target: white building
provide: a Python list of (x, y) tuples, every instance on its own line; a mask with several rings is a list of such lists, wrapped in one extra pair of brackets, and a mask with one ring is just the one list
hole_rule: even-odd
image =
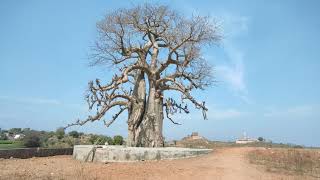
[(13, 139), (16, 140), (21, 139), (26, 135), (22, 134), (17, 134), (15, 135), (14, 135)]
[(257, 142), (259, 141), (256, 139), (251, 138), (247, 136), (245, 132), (244, 133), (242, 138), (241, 136), (241, 138), (236, 140), (236, 144), (245, 144)]

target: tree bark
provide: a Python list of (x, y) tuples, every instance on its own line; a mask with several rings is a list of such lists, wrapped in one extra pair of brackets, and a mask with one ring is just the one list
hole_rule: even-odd
[(153, 81), (149, 81), (149, 86), (148, 99), (146, 103), (146, 88), (145, 81), (143, 75), (141, 75), (136, 77), (136, 86), (134, 90), (134, 94), (139, 98), (139, 101), (133, 103), (129, 112), (128, 129), (128, 139), (127, 144), (128, 146), (143, 147), (164, 147), (164, 142), (162, 134), (163, 122), (163, 99), (161, 95), (157, 93), (157, 90)]
[(149, 91), (149, 95), (147, 104), (147, 108), (141, 123), (136, 131), (137, 136), (136, 137), (137, 146), (154, 147), (163, 147), (164, 143), (162, 134), (163, 120), (163, 103), (162, 98), (157, 97), (156, 93), (156, 89), (152, 87)]
[(128, 136), (127, 145), (130, 146), (137, 146), (136, 139), (136, 130), (138, 126), (138, 124), (142, 121), (145, 109), (146, 103), (146, 85), (144, 76), (144, 72), (138, 71), (137, 72), (135, 76), (135, 83), (133, 93), (133, 95), (137, 100), (131, 103), (128, 113)]

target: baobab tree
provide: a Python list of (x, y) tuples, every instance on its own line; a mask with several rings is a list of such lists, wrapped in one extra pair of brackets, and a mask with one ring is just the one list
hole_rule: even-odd
[[(219, 27), (207, 17), (195, 16), (188, 18), (180, 15), (168, 7), (146, 4), (128, 9), (119, 9), (106, 15), (102, 20), (97, 23), (98, 37), (94, 49), (92, 65), (107, 65), (113, 70), (114, 75), (109, 83), (103, 84), (101, 80), (90, 81), (86, 97), (90, 110), (97, 111), (94, 115), (69, 125), (83, 125), (88, 122), (102, 120), (108, 128), (123, 112), (128, 112), (128, 137), (127, 146), (160, 147), (164, 145), (162, 133), (164, 116), (175, 124), (180, 124), (173, 120), (172, 114), (179, 112), (189, 113), (187, 101), (202, 111), (205, 119), (207, 108), (204, 101), (198, 101), (192, 96), (191, 91), (198, 89), (202, 90), (212, 84), (211, 67), (202, 56), (201, 50), (204, 46), (220, 42)], [(112, 109), (118, 110), (109, 121), (104, 121), (104, 116)], [(166, 97), (168, 91), (178, 92), (179, 98)]]

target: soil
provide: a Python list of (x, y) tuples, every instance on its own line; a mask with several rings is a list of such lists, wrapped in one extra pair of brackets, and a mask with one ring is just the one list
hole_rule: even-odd
[(239, 180), (274, 179), (306, 179), (306, 177), (296, 176), (284, 174), (277, 174), (268, 172), (262, 167), (250, 164), (246, 156), (248, 152), (257, 148), (238, 147), (234, 148), (226, 148), (216, 149), (210, 154), (192, 158), (175, 160), (150, 161), (123, 163), (106, 163), (108, 164), (82, 162), (72, 159), (72, 156), (62, 156), (46, 157), (26, 159), (0, 159), (0, 179), (89, 179), (111, 179), (113, 180), (128, 179), (132, 180), (137, 179), (167, 179), (174, 180), (183, 179), (187, 180), (190, 179), (202, 180), (213, 179), (222, 180), (226, 179), (231, 180), (235, 179)]

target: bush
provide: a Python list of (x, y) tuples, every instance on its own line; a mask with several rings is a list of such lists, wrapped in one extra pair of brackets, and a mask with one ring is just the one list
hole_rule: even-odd
[(70, 136), (74, 138), (78, 138), (79, 137), (79, 133), (76, 131), (71, 131), (70, 133), (69, 131), (69, 136)]
[(106, 139), (106, 143), (107, 141), (108, 145), (113, 145), (114, 143), (114, 141), (111, 137), (107, 136)]
[(29, 147), (39, 147), (40, 145), (40, 141), (39, 134), (36, 132), (31, 132), (27, 134), (26, 135), (23, 139), (23, 142), (24, 146)]
[(8, 137), (3, 133), (1, 133), (0, 136), (0, 140), (8, 140)]
[(264, 139), (263, 137), (259, 137), (258, 140), (259, 141), (261, 142), (265, 140)]
[(113, 145), (114, 144), (114, 140), (110, 137), (109, 136), (97, 135), (91, 135), (89, 139), (89, 142), (92, 144), (103, 145), (107, 142), (109, 145)]
[(104, 145), (107, 141), (108, 145), (113, 145), (114, 143), (114, 142), (112, 138), (108, 136), (100, 136), (100, 140), (99, 144)]
[(62, 139), (64, 137), (65, 133), (65, 132), (64, 128), (61, 127), (56, 130), (56, 135), (58, 139)]
[(123, 137), (119, 135), (115, 136), (114, 136), (113, 140), (113, 144), (116, 145), (122, 145), (124, 142)]

